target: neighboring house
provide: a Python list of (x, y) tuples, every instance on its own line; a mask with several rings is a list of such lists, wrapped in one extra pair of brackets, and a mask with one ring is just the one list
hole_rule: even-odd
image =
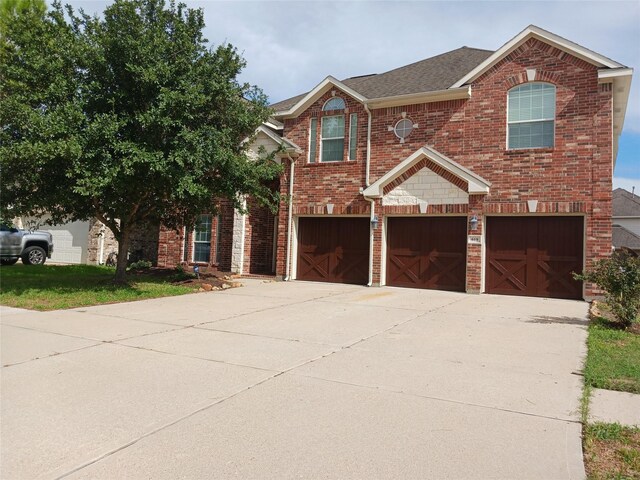
[[(32, 228), (50, 232), (53, 238), (54, 250), (49, 263), (101, 265), (105, 263), (109, 254), (118, 252), (118, 243), (110, 229), (96, 219), (69, 222), (59, 225), (47, 225), (48, 216), (44, 216), (40, 218), (19, 218), (14, 221), (19, 228)], [(155, 262), (157, 258), (158, 238), (159, 226), (137, 229), (132, 235), (130, 253), (140, 259), (144, 258)]]
[(256, 142), (275, 148), (283, 142), (287, 151), (278, 157), (285, 167), (278, 186), (284, 198), (276, 218), (264, 209), (250, 204), (250, 216), (242, 216), (223, 203), (218, 217), (203, 215), (195, 232), (161, 231), (157, 263), (172, 266), (182, 261), (208, 264), (243, 273), (274, 273), (278, 278), (565, 298), (588, 298), (598, 293), (594, 286), (577, 282), (570, 276), (611, 253), (611, 181), (628, 99), (632, 70), (602, 55), (532, 25), (494, 52), (464, 47), (384, 73), (339, 80), (329, 76), (310, 91), (274, 105), (273, 122), (258, 129)]
[(619, 249), (623, 247), (630, 249), (640, 254), (640, 197), (621, 188), (613, 190), (613, 196), (612, 200), (613, 208), (612, 220), (613, 228), (613, 245), (614, 249)]

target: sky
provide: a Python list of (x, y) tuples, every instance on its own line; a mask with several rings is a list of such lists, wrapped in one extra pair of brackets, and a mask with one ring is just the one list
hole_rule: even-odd
[[(631, 92), (614, 175), (614, 187), (640, 190), (640, 51), (640, 1), (462, 1), (348, 1), (338, 2), (316, 1), (237, 1), (189, 0), (184, 2), (190, 7), (203, 9), (206, 23), (205, 35), (213, 46), (228, 42), (235, 46), (248, 63), (239, 80), (259, 85), (273, 103), (310, 90), (328, 75), (341, 79), (364, 74), (379, 73), (464, 46), (496, 50), (531, 23), (635, 69)], [(84, 8), (87, 13), (100, 13), (109, 2), (72, 0), (65, 3)]]

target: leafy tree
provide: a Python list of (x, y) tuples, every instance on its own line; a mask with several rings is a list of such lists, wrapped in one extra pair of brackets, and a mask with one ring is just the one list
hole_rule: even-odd
[(44, 0), (0, 0), (0, 32), (10, 23), (16, 20), (17, 16), (26, 14), (27, 13), (35, 13), (41, 16), (43, 16), (46, 11), (46, 4)]
[(605, 299), (616, 319), (626, 328), (630, 327), (633, 323), (637, 321), (640, 314), (640, 258), (630, 253), (621, 250), (613, 253), (611, 257), (597, 261), (590, 270), (578, 275), (574, 274), (575, 279), (594, 283), (605, 290)]
[(259, 88), (238, 82), (236, 78), (246, 64), (231, 44), (210, 48), (203, 34), (203, 12), (160, 0), (117, 0), (99, 17), (92, 17), (56, 3), (45, 17), (31, 8), (4, 27), (0, 45), (0, 70), (3, 76), (0, 97), (0, 165), (2, 169), (1, 209), (14, 215), (39, 215), (49, 212), (54, 223), (96, 217), (111, 229), (119, 243), (116, 281), (124, 281), (129, 241), (132, 229), (151, 222), (161, 222), (170, 227), (193, 224), (198, 213), (211, 210), (214, 198), (229, 198), (241, 209), (240, 195), (249, 194), (274, 209), (279, 196), (267, 187), (280, 169), (269, 157), (249, 162), (243, 141), (269, 116), (266, 98)]

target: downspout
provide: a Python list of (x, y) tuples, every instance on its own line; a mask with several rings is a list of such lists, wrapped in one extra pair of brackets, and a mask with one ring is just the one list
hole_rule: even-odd
[(288, 154), (287, 156), (290, 161), (290, 178), (288, 196), (288, 215), (287, 238), (286, 260), (285, 275), (284, 281), (290, 281), (290, 262), (291, 252), (292, 230), (292, 214), (293, 196), (294, 174), (294, 170), (295, 160)]
[[(374, 245), (374, 238), (373, 221), (375, 217), (375, 200), (364, 196), (365, 199), (370, 202), (370, 230), (369, 253), (368, 281), (367, 286), (370, 287), (373, 285), (373, 273), (374, 253), (373, 249)], [(366, 103), (364, 103), (364, 108), (368, 115), (367, 136), (366, 166), (365, 181), (365, 188), (369, 187), (370, 183), (370, 169), (371, 147), (371, 139), (372, 117), (371, 111)]]

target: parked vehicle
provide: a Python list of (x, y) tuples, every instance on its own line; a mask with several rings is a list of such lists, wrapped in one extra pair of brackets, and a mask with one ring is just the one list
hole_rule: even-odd
[(48, 232), (24, 230), (19, 229), (5, 225), (0, 225), (0, 265), (14, 265), (20, 258), (25, 265), (40, 265), (44, 264), (47, 258), (50, 258), (53, 251), (53, 244), (52, 235)]

